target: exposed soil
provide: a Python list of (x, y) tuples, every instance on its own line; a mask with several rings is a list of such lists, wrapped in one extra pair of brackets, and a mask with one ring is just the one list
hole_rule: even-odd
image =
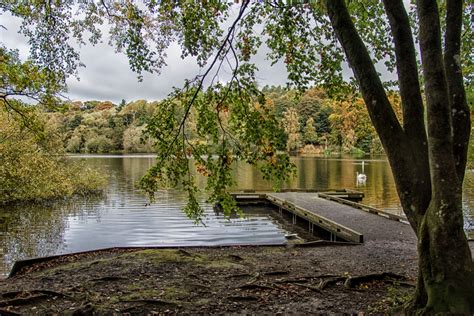
[(0, 315), (33, 314), (107, 315), (210, 314), (242, 314), (375, 313), (386, 312), (399, 305), (412, 293), (416, 268), (416, 253), (414, 244), (397, 242), (374, 243), (368, 242), (363, 245), (304, 247), (297, 246), (283, 247), (237, 247), (158, 249), (121, 249), (68, 256), (25, 267), (16, 276), (0, 282)]

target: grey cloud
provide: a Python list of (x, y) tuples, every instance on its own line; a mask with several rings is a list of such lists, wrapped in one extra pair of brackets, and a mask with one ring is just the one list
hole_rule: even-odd
[(28, 56), (29, 47), (27, 40), (24, 36), (18, 33), (20, 26), (20, 20), (11, 16), (10, 14), (5, 13), (0, 15), (2, 21), (0, 24), (5, 28), (0, 28), (1, 43), (5, 45), (8, 48), (14, 49), (18, 49), (20, 53), (20, 57), (25, 60)]
[[(129, 101), (138, 99), (157, 100), (165, 98), (172, 91), (172, 87), (181, 87), (186, 79), (190, 79), (205, 71), (199, 68), (193, 58), (180, 59), (181, 51), (177, 44), (171, 45), (167, 52), (167, 65), (162, 69), (161, 74), (144, 74), (143, 82), (138, 82), (137, 75), (131, 71), (126, 56), (120, 53), (116, 53), (114, 48), (106, 44), (108, 38), (104, 38), (104, 43), (100, 43), (95, 46), (87, 45), (80, 48), (81, 62), (86, 65), (78, 70), (79, 81), (74, 77), (68, 78), (68, 92), (65, 96), (73, 100), (110, 100), (117, 103), (122, 99)], [(21, 58), (27, 58), (29, 49), (26, 38), (17, 32), (20, 25), (20, 20), (8, 14), (2, 14), (2, 24), (7, 30), (0, 30), (1, 40), (7, 47), (19, 49)], [(258, 76), (261, 85), (284, 84), (287, 73), (281, 65), (270, 67), (269, 63), (264, 61), (264, 56), (258, 56), (256, 60), (260, 69)], [(218, 77), (221, 82), (227, 82), (231, 76), (231, 70), (224, 67)], [(104, 37), (108, 33), (104, 28)]]
[[(68, 92), (66, 96), (73, 100), (110, 100), (117, 103), (123, 99), (130, 101), (139, 99), (156, 100), (163, 99), (171, 92), (173, 87), (181, 87), (186, 79), (190, 79), (205, 71), (199, 68), (193, 58), (180, 59), (181, 51), (177, 44), (172, 44), (168, 50), (167, 66), (163, 68), (161, 74), (144, 74), (143, 82), (138, 82), (137, 75), (131, 71), (126, 56), (115, 52), (114, 48), (105, 43), (100, 43), (95, 46), (87, 45), (80, 48), (81, 60), (86, 66), (79, 69), (79, 81), (74, 78), (68, 79)], [(253, 60), (259, 69), (257, 76), (260, 85), (282, 85), (286, 83), (287, 75), (284, 63), (279, 62), (272, 66), (270, 61), (266, 60), (266, 53), (269, 48), (262, 48)], [(9, 48), (19, 48), (21, 57), (25, 58), (28, 54), (28, 47), (26, 38), (16, 32), (20, 24), (19, 20), (5, 13), (2, 17), (2, 23), (8, 30), (0, 30), (1, 41)], [(231, 71), (227, 65), (221, 71), (218, 77), (219, 82), (227, 82), (231, 77)], [(347, 77), (352, 76), (352, 72), (346, 65), (343, 70)], [(211, 73), (206, 83), (209, 83), (215, 74)], [(108, 33), (104, 28), (104, 37)], [(388, 74), (382, 70), (384, 77)], [(107, 38), (104, 38), (103, 42), (107, 42)]]

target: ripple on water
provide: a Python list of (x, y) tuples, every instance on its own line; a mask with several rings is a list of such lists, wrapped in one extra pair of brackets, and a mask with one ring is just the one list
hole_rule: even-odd
[(159, 193), (156, 203), (146, 206), (147, 198), (134, 191), (124, 191), (123, 189), (118, 193), (109, 194), (105, 199), (77, 199), (72, 203), (57, 203), (47, 206), (33, 206), (3, 210), (10, 214), (10, 229), (4, 229), (1, 247), (4, 251), (4, 259), (0, 268), (0, 273), (5, 274), (15, 260), (27, 258), (113, 247), (178, 246), (205, 246), (247, 244), (268, 244), (285, 243), (285, 232), (272, 217), (263, 210), (261, 214), (248, 214), (244, 217), (227, 218), (217, 212), (208, 204), (202, 203), (205, 212), (201, 224), (197, 225), (182, 212), (186, 200), (183, 194), (176, 192)]
[[(248, 213), (246, 218), (236, 218), (226, 219), (209, 205), (203, 204), (205, 212), (203, 220), (206, 226), (196, 225), (183, 214), (182, 210), (186, 200), (184, 195), (176, 192), (162, 191), (158, 193), (156, 203), (148, 206), (146, 196), (137, 191), (134, 184), (154, 162), (153, 155), (140, 156), (130, 155), (90, 155), (88, 156), (75, 156), (74, 159), (88, 158), (85, 163), (101, 168), (108, 175), (109, 185), (105, 198), (76, 199), (69, 201), (44, 205), (28, 205), (0, 208), (0, 213), (4, 219), (0, 224), (0, 249), (3, 259), (0, 263), (0, 274), (6, 274), (13, 261), (25, 258), (119, 246), (162, 246), (246, 244), (259, 244), (282, 243), (286, 232), (264, 210)], [(364, 203), (399, 214), (401, 209), (387, 160), (379, 159), (366, 160), (365, 171), (367, 175), (367, 183), (361, 187), (356, 187), (356, 172), (361, 171), (360, 160), (350, 159), (331, 159), (319, 157), (295, 157), (291, 159), (298, 167), (298, 176), (284, 185), (289, 188), (312, 189), (332, 189), (345, 188), (361, 190), (365, 193)], [(234, 176), (239, 189), (269, 190), (273, 185), (263, 180), (256, 170), (242, 163), (237, 166)], [(467, 172), (464, 191), (467, 230), (472, 229), (474, 214), (474, 172)], [(470, 236), (474, 238), (474, 231), (470, 230)]]

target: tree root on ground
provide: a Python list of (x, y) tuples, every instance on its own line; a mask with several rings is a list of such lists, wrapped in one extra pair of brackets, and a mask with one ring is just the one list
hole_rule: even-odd
[(231, 296), (227, 297), (228, 300), (237, 301), (235, 302), (244, 301), (258, 301), (258, 298), (254, 296)]
[(41, 295), (36, 295), (23, 298), (16, 298), (8, 300), (0, 301), (0, 307), (13, 306), (32, 304), (42, 301), (48, 298), (50, 296), (43, 294), (39, 294)]
[(193, 257), (193, 253), (192, 255), (191, 253), (187, 251), (182, 249), (178, 249), (177, 253), (178, 252), (181, 255), (187, 257)]
[(0, 295), (4, 300), (0, 301), (0, 307), (25, 305), (38, 302), (46, 299), (50, 297), (58, 297), (65, 298), (69, 296), (55, 291), (49, 290), (38, 289), (38, 290), (25, 291), (21, 291), (7, 292)]
[(8, 311), (10, 310), (0, 308), (0, 315), (5, 316), (20, 316), (21, 314), (16, 313), (12, 311)]
[(285, 275), (289, 274), (289, 271), (271, 271), (267, 272), (261, 272), (262, 275), (269, 276), (281, 275)]
[(301, 283), (308, 282), (308, 279), (306, 278), (296, 278), (292, 279), (283, 279), (274, 281), (274, 283), (280, 284), (297, 283)]
[(294, 283), (294, 285), (306, 288), (311, 290), (322, 294), (323, 292), (322, 290), (317, 287), (303, 284), (299, 283)]
[(336, 284), (337, 282), (344, 281), (348, 278), (346, 277), (332, 277), (334, 278), (329, 278), (325, 280), (321, 280), (317, 287), (319, 290), (323, 290), (329, 285)]
[(254, 275), (247, 273), (241, 273), (243, 274), (239, 274), (229, 275), (230, 278), (239, 278), (250, 277)]
[(19, 291), (7, 292), (0, 294), (0, 297), (5, 299), (9, 299), (16, 298), (20, 296), (28, 296), (32, 294), (43, 294), (51, 296), (63, 297), (67, 297), (68, 296), (62, 293), (50, 290), (38, 289), (34, 289), (36, 290), (24, 291)]
[(89, 281), (98, 282), (104, 282), (115, 281), (126, 280), (128, 279), (123, 277), (117, 276), (105, 276), (103, 277), (92, 279)]
[[(385, 272), (380, 274), (371, 274), (352, 277), (331, 275), (322, 275), (306, 278), (308, 279), (310, 278), (321, 279), (318, 285), (314, 288), (322, 291), (328, 286), (343, 281), (345, 287), (351, 289), (355, 288), (358, 284), (365, 283), (375, 281), (381, 281), (394, 284), (398, 284), (406, 286), (415, 286), (410, 282), (408, 282), (406, 277), (401, 275), (396, 274), (389, 272)], [(301, 278), (297, 279), (292, 279), (280, 280), (274, 282), (276, 283), (293, 283), (299, 286), (306, 281)], [(311, 289), (312, 288), (308, 286), (304, 286), (307, 287)]]
[(229, 257), (228, 258), (234, 261), (239, 262), (244, 261), (244, 259), (240, 256), (232, 254), (231, 254), (227, 256)]
[(392, 283), (396, 281), (405, 281), (408, 279), (404, 276), (389, 272), (383, 272), (385, 273), (375, 274), (370, 274), (353, 277), (348, 277), (343, 285), (347, 288), (354, 288), (358, 285), (362, 283), (372, 282), (373, 281), (379, 281), (390, 282)]
[(253, 274), (245, 273), (230, 275), (229, 276), (229, 277), (234, 278), (254, 277), (259, 276), (272, 276), (285, 275), (289, 274), (289, 271), (287, 271), (281, 270), (283, 271), (275, 270), (277, 271), (259, 272)]
[[(241, 289), (274, 289), (274, 287), (278, 287), (280, 289), (284, 289), (280, 286), (276, 286), (279, 284), (285, 284), (290, 283), (298, 286), (307, 288), (313, 291), (321, 293), (326, 287), (343, 281), (345, 288), (354, 290), (359, 285), (362, 283), (366, 283), (376, 281), (412, 287), (414, 284), (412, 283), (404, 276), (389, 272), (386, 272), (378, 274), (370, 274), (351, 277), (349, 276), (340, 276), (329, 274), (302, 277), (298, 278), (278, 279), (270, 282), (272, 287), (260, 284), (254, 284), (259, 280), (265, 283), (265, 280), (262, 280), (262, 276), (285, 274), (288, 273), (285, 271), (275, 271), (271, 272), (261, 272), (254, 274), (244, 274), (234, 275), (230, 277), (253, 277), (250, 281), (237, 287)], [(312, 279), (320, 279), (320, 280), (317, 286), (308, 285), (303, 283), (307, 283)]]
[(259, 289), (267, 289), (274, 290), (274, 288), (269, 286), (257, 284), (245, 284), (237, 288), (244, 290)]

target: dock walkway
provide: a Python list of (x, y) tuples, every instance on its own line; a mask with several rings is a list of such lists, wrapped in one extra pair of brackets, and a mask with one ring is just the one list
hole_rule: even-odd
[[(324, 193), (284, 192), (282, 193), (253, 193), (233, 194), (239, 203), (239, 200), (248, 202), (252, 197), (256, 200), (271, 204), (306, 220), (312, 225), (316, 225), (344, 240), (359, 243), (378, 241), (403, 242), (416, 243), (416, 238), (410, 226), (406, 223), (402, 222), (403, 218), (399, 216), (393, 215), (388, 216), (385, 212), (381, 211), (352, 202), (338, 198), (334, 198)], [(337, 200), (342, 203), (339, 203), (330, 200)]]
[(285, 193), (275, 193), (267, 194), (268, 197), (276, 197), (287, 201), (320, 216), (346, 227), (363, 235), (363, 241), (378, 240), (387, 240), (414, 239), (415, 237), (410, 225), (403, 223), (399, 221), (391, 220), (381, 216), (360, 210), (356, 208), (331, 201), (320, 197), (314, 193), (297, 193), (287, 192)]

